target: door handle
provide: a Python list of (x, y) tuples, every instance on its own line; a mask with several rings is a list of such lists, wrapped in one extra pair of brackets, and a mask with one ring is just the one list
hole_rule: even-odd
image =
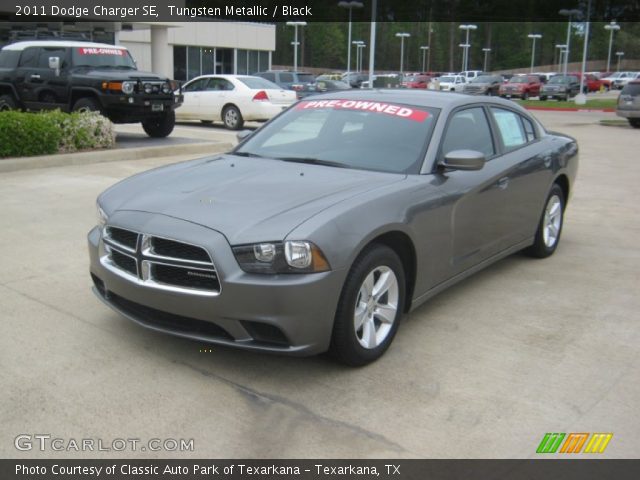
[(29, 77), (32, 79), (39, 79), (42, 77), (38, 74), (33, 74)]
[(507, 188), (509, 183), (509, 179), (508, 177), (504, 177), (500, 179), (499, 179), (497, 183), (498, 188), (502, 189), (503, 190)]

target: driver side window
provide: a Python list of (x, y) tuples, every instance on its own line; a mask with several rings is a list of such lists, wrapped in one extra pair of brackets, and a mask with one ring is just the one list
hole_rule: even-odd
[(451, 117), (442, 141), (441, 154), (442, 158), (449, 153), (456, 150), (471, 150), (480, 152), (484, 154), (486, 158), (490, 158), (495, 154), (495, 150), (492, 136), (488, 121), (483, 108), (479, 107), (475, 107), (455, 112)]

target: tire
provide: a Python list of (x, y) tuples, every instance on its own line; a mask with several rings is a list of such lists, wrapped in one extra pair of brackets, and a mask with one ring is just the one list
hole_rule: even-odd
[(142, 122), (142, 126), (147, 135), (153, 138), (163, 138), (168, 136), (173, 131), (175, 124), (175, 112), (172, 110), (163, 115), (152, 117)]
[(0, 111), (5, 111), (16, 110), (17, 108), (17, 104), (13, 96), (6, 94), (8, 95), (4, 95), (0, 96)]
[(223, 111), (222, 116), (223, 121), (226, 128), (232, 130), (238, 130), (242, 128), (244, 124), (244, 121), (240, 111), (236, 106), (231, 105), (226, 107)]
[(564, 216), (565, 202), (564, 193), (558, 184), (554, 184), (551, 189), (547, 198), (545, 204), (536, 232), (534, 243), (524, 251), (528, 255), (537, 258), (544, 258), (548, 257), (554, 253), (560, 241), (562, 231)]
[(529, 96), (528, 92), (524, 92), (521, 97), (523, 101), (524, 101), (528, 100)]
[(630, 126), (637, 129), (638, 128), (640, 128), (640, 118), (631, 118), (629, 119), (628, 119)]
[[(403, 266), (397, 254), (389, 247), (382, 245), (372, 245), (360, 254), (352, 266), (343, 287), (335, 317), (330, 352), (339, 362), (352, 366), (361, 366), (371, 363), (383, 355), (390, 345), (396, 333), (403, 313), (405, 297), (405, 278)], [(388, 287), (380, 294), (374, 294), (375, 289), (383, 285)], [(384, 315), (380, 313), (386, 311)]]
[(209, 125), (210, 125), (214, 122), (210, 120), (200, 120), (202, 124)]
[(95, 99), (88, 97), (84, 97), (77, 100), (72, 107), (72, 111), (77, 112), (102, 112), (99, 104)]
[(547, 100), (547, 96), (541, 96), (539, 97), (540, 101), (545, 101)]

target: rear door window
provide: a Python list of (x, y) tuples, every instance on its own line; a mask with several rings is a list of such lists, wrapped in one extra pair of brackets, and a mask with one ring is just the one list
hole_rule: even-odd
[[(497, 108), (490, 108), (496, 123), (500, 137), (504, 146), (507, 150), (512, 150), (528, 143), (530, 140), (521, 116), (513, 111)], [(533, 133), (533, 126), (529, 123), (529, 132), (535, 137)]]
[(36, 68), (38, 64), (38, 57), (40, 48), (35, 47), (31, 47), (33, 48), (28, 48), (23, 51), (20, 59), (19, 66), (26, 68)]

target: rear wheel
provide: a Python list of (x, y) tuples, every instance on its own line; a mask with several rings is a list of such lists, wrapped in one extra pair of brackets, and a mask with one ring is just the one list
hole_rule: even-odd
[(527, 99), (528, 101), (529, 96), (528, 92), (524, 92), (522, 95), (522, 100), (526, 101)]
[(547, 96), (540, 95), (542, 96), (539, 97), (541, 101), (545, 101), (547, 100)]
[(4, 95), (0, 96), (0, 111), (7, 111), (14, 110), (17, 108), (17, 104), (12, 95)]
[(225, 108), (223, 112), (223, 120), (225, 127), (231, 130), (237, 130), (241, 129), (244, 124), (244, 121), (240, 111), (236, 106), (231, 105)]
[(632, 119), (628, 119), (630, 125), (634, 128), (640, 128), (640, 118), (630, 118)]
[(565, 202), (564, 193), (558, 184), (554, 184), (548, 196), (535, 236), (534, 244), (526, 249), (525, 253), (533, 257), (540, 258), (546, 258), (554, 253), (559, 243), (562, 230), (564, 214)]
[(374, 361), (384, 354), (395, 336), (404, 309), (405, 287), (404, 269), (398, 255), (389, 247), (382, 245), (374, 245), (364, 251), (354, 263), (345, 282), (336, 313), (330, 351), (339, 361), (352, 366), (362, 366)]
[(155, 138), (162, 138), (168, 136), (173, 131), (175, 124), (175, 112), (172, 110), (160, 116), (155, 116), (145, 120), (142, 123), (142, 127), (149, 136)]

